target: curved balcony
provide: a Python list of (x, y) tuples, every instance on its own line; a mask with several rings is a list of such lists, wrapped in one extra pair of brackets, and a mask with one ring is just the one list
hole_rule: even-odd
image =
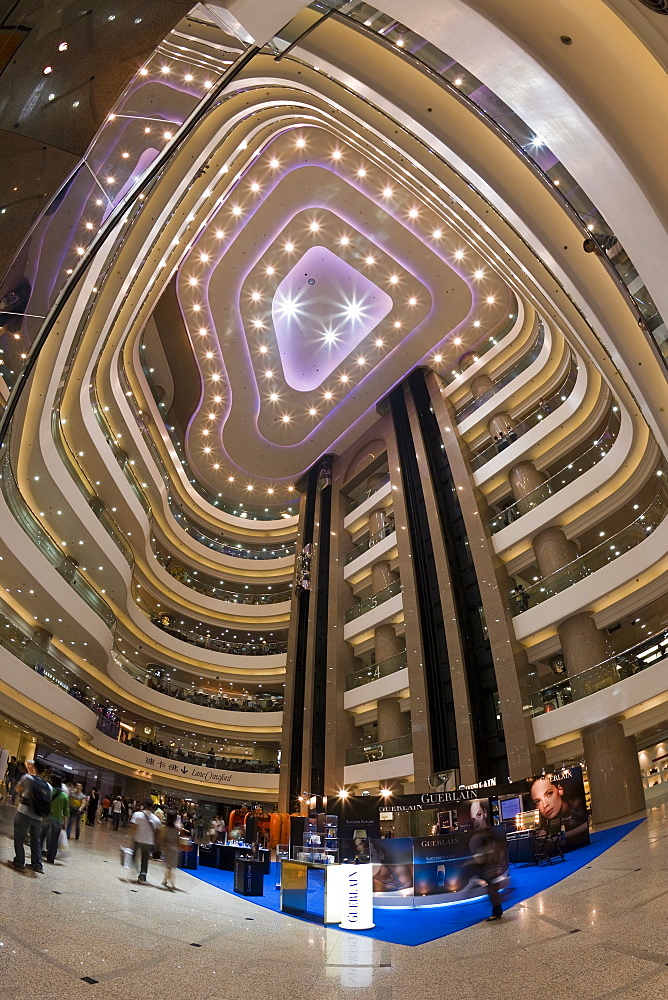
[(598, 465), (611, 449), (617, 439), (620, 427), (619, 408), (613, 405), (606, 429), (580, 457), (570, 463), (524, 497), (506, 506), (504, 510), (488, 522), (490, 533), (495, 534), (511, 524), (575, 481), (586, 472)]
[(352, 690), (375, 681), (399, 671), (405, 669), (407, 665), (406, 652), (403, 651), (395, 655), (379, 662), (363, 668), (348, 675), (345, 680), (345, 691)]
[(174, 579), (198, 593), (228, 603), (246, 605), (267, 605), (290, 602), (291, 598), (291, 589), (284, 586), (274, 591), (269, 585), (266, 590), (260, 591), (248, 588), (247, 592), (238, 592), (225, 589), (223, 581), (209, 576), (202, 572), (190, 569), (177, 563), (174, 558), (160, 545), (154, 535), (151, 535), (151, 548), (158, 562)]
[(402, 586), (400, 581), (395, 581), (387, 587), (373, 595), (364, 599), (345, 612), (345, 620), (346, 624), (354, 621), (360, 617), (398, 595), (402, 593)]
[(369, 742), (357, 747), (346, 749), (346, 765), (368, 763), (412, 753), (412, 736), (407, 735), (381, 742)]
[(446, 386), (463, 377), (469, 369), (475, 365), (488, 353), (500, 344), (516, 325), (517, 313), (515, 309), (509, 316), (503, 327), (493, 336), (475, 346), (465, 355), (463, 360), (458, 364), (457, 368), (440, 376), (443, 383)]
[[(228, 722), (238, 726), (281, 726), (284, 699), (282, 695), (259, 694), (251, 695), (221, 693), (215, 695), (191, 684), (180, 683), (164, 675), (165, 671), (161, 671), (162, 676), (157, 676), (156, 672), (130, 662), (124, 655), (115, 650), (111, 653), (113, 664), (122, 671), (122, 675), (110, 667), (110, 676), (122, 686), (126, 686), (127, 677), (146, 690), (137, 693), (158, 707), (169, 707), (173, 712), (199, 718), (203, 714), (197, 710), (203, 708), (216, 714), (204, 721), (218, 720), (221, 725)], [(253, 717), (242, 719), (241, 715)]]
[(372, 535), (366, 540), (356, 546), (346, 555), (345, 562), (346, 565), (350, 563), (366, 552), (378, 543), (396, 532), (396, 527), (393, 520), (386, 524), (377, 532)]
[(633, 522), (559, 570), (526, 588), (515, 589), (510, 598), (511, 614), (516, 616), (562, 592), (618, 559), (621, 555), (631, 550), (647, 539), (650, 534), (661, 524), (668, 512), (668, 486), (665, 475), (662, 474), (662, 484), (653, 501)]
[[(262, 761), (245, 757), (228, 757), (213, 753), (201, 752), (180, 747), (174, 747), (166, 745), (160, 741), (144, 740), (138, 737), (131, 737), (122, 744), (133, 748), (153, 757), (167, 761), (176, 762), (198, 768), (221, 770), (232, 770), (236, 772), (247, 772), (259, 774), (278, 774), (280, 769), (278, 761)], [(179, 769), (167, 768), (173, 771)]]
[(545, 326), (540, 319), (538, 325), (538, 333), (531, 349), (521, 358), (502, 376), (497, 380), (491, 388), (456, 413), (456, 420), (459, 426), (483, 405), (489, 401), (501, 390), (511, 383), (539, 357), (545, 341)]
[[(639, 318), (642, 326), (652, 338), (664, 362), (668, 364), (668, 342), (665, 337), (665, 322), (632, 262), (602, 215), (573, 176), (517, 112), (457, 60), (397, 20), (367, 3), (352, 3), (333, 15), (348, 21), (356, 30), (365, 34), (417, 64), (459, 100), (472, 106), (475, 116), (485, 120), (489, 127), (498, 132), (532, 170), (543, 178), (552, 195), (579, 224), (583, 238), (591, 239)], [(313, 6), (329, 11), (329, 4), (316, 2)]]
[(345, 510), (346, 517), (358, 508), (382, 489), (390, 484), (390, 477), (388, 472), (373, 487), (349, 502)]
[(668, 657), (668, 629), (664, 629), (630, 648), (586, 670), (543, 688), (530, 696), (528, 709), (531, 715), (535, 716), (558, 709), (634, 676)]
[(0, 480), (5, 501), (12, 515), (38, 549), (68, 584), (102, 620), (109, 628), (113, 628), (117, 622), (112, 610), (80, 572), (75, 561), (64, 554), (54, 540), (44, 529), (26, 503), (16, 482), (11, 465), (8, 450), (2, 460), (0, 471)]
[(515, 425), (509, 433), (485, 448), (473, 457), (470, 462), (471, 471), (475, 472), (525, 434), (544, 420), (546, 416), (558, 409), (568, 398), (574, 387), (577, 380), (578, 372), (577, 364), (573, 358), (568, 374), (558, 389), (545, 399), (530, 413), (521, 421)]

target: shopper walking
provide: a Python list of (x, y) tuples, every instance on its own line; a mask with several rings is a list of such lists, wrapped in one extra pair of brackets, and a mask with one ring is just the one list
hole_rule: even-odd
[(60, 834), (69, 818), (69, 794), (63, 778), (54, 776), (51, 781), (52, 790), (52, 797), (49, 816), (42, 821), (42, 839), (46, 846), (46, 863), (55, 864)]
[(93, 788), (90, 793), (86, 809), (87, 825), (91, 827), (94, 826), (96, 816), (100, 800), (99, 794), (97, 789)]
[(166, 815), (165, 825), (162, 831), (162, 844), (166, 870), (162, 885), (170, 889), (175, 890), (174, 874), (178, 866), (182, 834), (177, 824), (177, 811), (169, 810)]
[(83, 787), (81, 783), (76, 783), (70, 792), (69, 797), (69, 816), (66, 833), (69, 840), (70, 838), (73, 826), (75, 828), (75, 840), (80, 839), (81, 816), (85, 806), (86, 797), (83, 791)]
[(29, 834), (31, 857), (30, 869), (39, 873), (43, 873), (41, 846), (42, 820), (49, 816), (53, 789), (45, 779), (46, 767), (41, 761), (34, 761), (30, 766), (32, 773), (27, 772), (17, 781), (16, 790), (22, 797), (14, 820), (14, 848), (15, 854), (12, 864), (14, 868), (20, 871), (25, 871), (25, 855), (24, 842), (27, 834)]
[(121, 797), (117, 796), (114, 800), (111, 807), (111, 815), (113, 827), (114, 830), (118, 830), (123, 810), (123, 803)]
[(7, 794), (8, 802), (13, 802), (14, 789), (18, 778), (18, 764), (15, 756), (11, 756), (9, 759), (6, 770), (5, 779), (5, 783)]
[(143, 809), (134, 812), (130, 820), (129, 834), (134, 843), (133, 859), (136, 865), (139, 858), (140, 868), (138, 880), (141, 884), (146, 883), (149, 859), (151, 854), (159, 840), (160, 832), (160, 822), (153, 812), (153, 803), (151, 799), (146, 799)]

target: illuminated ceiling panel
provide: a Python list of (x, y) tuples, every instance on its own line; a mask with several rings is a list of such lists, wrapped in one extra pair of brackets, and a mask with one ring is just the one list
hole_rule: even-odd
[(238, 147), (234, 175), (185, 253), (177, 277), (177, 295), (202, 381), (200, 401), (189, 422), (185, 443), (191, 465), (203, 482), (233, 499), (252, 501), (255, 490), (281, 498), (289, 485), (323, 453), (343, 448), (361, 420), (413, 367), (434, 361), (454, 368), (464, 346), (470, 348), (505, 320), (511, 299), (510, 290), (479, 253), (467, 244), (452, 213), (452, 201), (415, 166), (398, 168), (395, 150), (382, 150), (353, 133), (344, 140), (340, 124), (297, 124), (276, 120), (274, 133)]

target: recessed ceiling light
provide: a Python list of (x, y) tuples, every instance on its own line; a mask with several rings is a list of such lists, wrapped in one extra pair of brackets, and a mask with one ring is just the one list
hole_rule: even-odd
[(479, 328), (481, 324), (481, 322), (477, 320), (473, 322), (473, 326), (476, 328)]
[(401, 322), (397, 320), (397, 321), (394, 322), (394, 328), (397, 329), (401, 328)]
[(279, 401), (278, 400), (278, 394), (274, 392), (273, 391), (270, 395), (270, 401), (275, 402)]
[(460, 249), (458, 249), (454, 254), (455, 259), (460, 260), (464, 257), (464, 251)]
[(437, 353), (434, 357), (434, 362), (437, 363), (441, 363), (443, 359), (442, 355)]
[(366, 359), (362, 356), (357, 358), (357, 364), (361, 366), (365, 365), (366, 363)]
[(341, 159), (342, 155), (341, 151), (337, 149), (335, 149), (332, 153), (331, 155), (333, 159), (337, 161)]
[(495, 303), (495, 298), (493, 295), (489, 295), (486, 300), (487, 304), (491, 304), (490, 305)]
[(393, 195), (393, 190), (391, 187), (387, 186), (383, 189), (383, 197), (388, 199), (392, 197)]
[(317, 414), (317, 412), (315, 408), (310, 408), (309, 411), (309, 415), (312, 416), (316, 416)]
[(409, 300), (409, 305), (414, 306), (417, 304), (417, 300), (416, 297), (411, 297)]
[(199, 259), (202, 263), (206, 263), (209, 262), (210, 258), (208, 253), (204, 252), (203, 252), (199, 254)]
[(384, 342), (382, 339), (378, 338), (375, 341), (375, 346), (380, 348), (384, 346)]
[(333, 394), (331, 391), (327, 390), (326, 392), (325, 390), (324, 396), (326, 400), (331, 400), (333, 396)]
[(291, 418), (290, 417), (289, 415), (285, 414), (282, 417), (282, 422), (287, 423), (289, 423)]
[(345, 236), (342, 236), (339, 241), (341, 245), (345, 246), (349, 245), (350, 241), (349, 237)]
[(184, 77), (185, 82), (192, 82), (194, 78), (192, 74), (190, 73), (186, 73)]
[(441, 239), (443, 235), (442, 230), (438, 228), (433, 231), (432, 236), (435, 239)]
[(397, 275), (391, 275), (389, 279), (389, 282), (394, 285), (398, 283), (399, 279)]
[(408, 214), (409, 218), (413, 219), (417, 218), (419, 213), (418, 212), (417, 208), (414, 207), (410, 209)]
[(485, 273), (483, 269), (477, 269), (474, 273), (474, 277), (479, 280), (483, 278)]
[(241, 207), (238, 205), (236, 205), (232, 207), (232, 214), (237, 217), (241, 215), (242, 211)]
[(366, 176), (367, 172), (365, 168), (361, 167), (357, 170), (357, 175), (359, 178), (363, 178)]
[(455, 339), (454, 337), (453, 343), (458, 346), (462, 344), (462, 338), (460, 337), (456, 337)]
[(287, 242), (284, 247), (285, 251), (289, 253), (290, 253), (294, 252), (295, 248), (294, 244), (291, 242)]
[(271, 276), (275, 274), (275, 268), (271, 265), (266, 267), (265, 273), (269, 276)]
[(365, 258), (365, 263), (368, 265), (372, 265), (375, 263), (375, 259), (372, 255), (367, 255)]
[(260, 186), (258, 182), (253, 182), (250, 187), (252, 192), (256, 193), (260, 191)]
[(225, 231), (219, 229), (215, 231), (215, 235), (216, 239), (224, 239), (225, 237)]
[(342, 374), (340, 377), (340, 381), (343, 383), (347, 383), (349, 380), (349, 376), (346, 374)]
[(306, 144), (304, 139), (300, 137), (296, 140), (296, 144), (297, 148), (304, 148)]
[(320, 227), (320, 224), (315, 220), (314, 220), (309, 224), (309, 228), (311, 232), (315, 232), (319, 231)]
[(270, 161), (270, 166), (272, 169), (276, 169), (279, 167), (279, 163), (278, 159), (274, 157)]
[(188, 278), (189, 285), (193, 286), (197, 286), (198, 284), (198, 278), (194, 276), (192, 276)]

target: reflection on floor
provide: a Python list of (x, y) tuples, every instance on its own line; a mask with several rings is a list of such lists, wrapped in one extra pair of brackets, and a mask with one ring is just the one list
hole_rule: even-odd
[[(484, 920), (490, 914), (490, 903), (486, 897), (456, 904), (407, 910), (374, 907), (375, 928), (367, 931), (347, 932), (365, 936), (375, 940), (414, 946), (438, 939), (472, 926)], [(592, 836), (592, 841), (589, 846), (567, 854), (564, 862), (538, 867), (531, 865), (513, 866), (511, 870), (511, 887), (503, 893), (504, 910), (523, 902), (585, 867), (628, 834), (638, 823), (630, 823)], [(277, 865), (272, 864), (272, 874), (265, 877), (264, 896), (252, 899), (253, 903), (276, 912), (280, 912), (280, 893), (276, 886), (278, 879)], [(233, 892), (234, 873), (201, 866), (193, 875), (201, 880), (226, 892)], [(319, 899), (316, 903), (322, 913), (322, 903)]]
[[(161, 890), (162, 866), (151, 862), (147, 888), (126, 881), (118, 860), (122, 834), (95, 827), (84, 832), (67, 860), (38, 876), (22, 875), (0, 866), (0, 1000), (143, 1000), (173, 996), (188, 1000), (294, 1000), (307, 993), (322, 1000), (479, 1000), (484, 996), (497, 1000), (524, 994), (538, 1000), (663, 1000), (668, 996), (668, 853), (668, 806), (653, 807), (648, 819), (589, 865), (550, 888), (509, 909), (500, 923), (482, 923), (417, 948), (374, 940), (278, 915), (179, 872), (177, 894)], [(11, 809), (0, 807), (0, 858), (11, 858)]]

